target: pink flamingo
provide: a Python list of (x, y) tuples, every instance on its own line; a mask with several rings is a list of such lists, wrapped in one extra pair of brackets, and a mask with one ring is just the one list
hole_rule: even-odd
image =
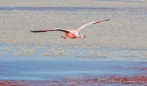
[(111, 20), (109, 19), (105, 20), (101, 20), (93, 22), (90, 22), (83, 25), (76, 29), (68, 30), (60, 28), (55, 28), (51, 29), (39, 30), (35, 31), (29, 30), (34, 33), (43, 32), (54, 31), (58, 31), (65, 32), (65, 36), (60, 36), (65, 39), (68, 37), (72, 39), (80, 38), (84, 39), (82, 38), (85, 38), (85, 35), (84, 34), (80, 35), (80, 31), (85, 27), (92, 24), (95, 24), (106, 21), (107, 21)]

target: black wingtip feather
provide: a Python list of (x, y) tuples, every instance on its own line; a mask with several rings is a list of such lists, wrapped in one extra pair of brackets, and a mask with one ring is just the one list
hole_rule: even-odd
[(36, 33), (43, 32), (48, 32), (46, 31), (34, 31), (30, 30), (30, 32)]
[(107, 20), (103, 20), (105, 21), (109, 21), (111, 19), (105, 19)]

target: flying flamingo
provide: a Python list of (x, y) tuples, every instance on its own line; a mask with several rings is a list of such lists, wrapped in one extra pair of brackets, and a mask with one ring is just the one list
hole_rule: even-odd
[(84, 34), (80, 35), (80, 31), (85, 27), (92, 24), (95, 24), (106, 21), (109, 21), (111, 19), (107, 19), (105, 20), (101, 20), (93, 22), (90, 22), (83, 25), (76, 29), (68, 30), (60, 28), (56, 28), (41, 30), (35, 30), (37, 31), (29, 30), (34, 33), (43, 32), (54, 31), (58, 31), (65, 32), (65, 35), (64, 36), (60, 36), (65, 39), (68, 37), (72, 39), (81, 38), (81, 39), (85, 38), (85, 35)]

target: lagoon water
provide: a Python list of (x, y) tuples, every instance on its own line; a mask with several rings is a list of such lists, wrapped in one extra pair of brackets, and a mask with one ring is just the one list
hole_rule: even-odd
[[(147, 15), (147, 8), (145, 0), (121, 0), (117, 1), (103, 0), (86, 0), (84, 3), (79, 1), (80, 2), (76, 4), (71, 4), (77, 1), (69, 1), (65, 4), (63, 0), (60, 4), (58, 0), (54, 0), (54, 2), (46, 4), (47, 0), (39, 1), (33, 4), (32, 0), (25, 3), (21, 2), (17, 4), (14, 3), (15, 1), (10, 4), (6, 3), (6, 1), (0, 1), (4, 3), (0, 5), (0, 71), (0, 86), (56, 86), (114, 86), (123, 85), (121, 86), (129, 85), (138, 86), (142, 85), (143, 86), (147, 84), (147, 78), (146, 74), (147, 66), (147, 33), (146, 29)], [(85, 33), (86, 37), (85, 39), (78, 39), (74, 40), (70, 39), (63, 40), (60, 36), (65, 34), (64, 33), (56, 32), (41, 33), (35, 34), (30, 32), (30, 30), (36, 30), (55, 27), (71, 29), (69, 28), (76, 28), (85, 23), (102, 19), (110, 19), (110, 21), (86, 27), (81, 33)]]
[[(7, 45), (3, 44), (2, 46), (1, 44), (1, 51), (6, 52), (3, 54), (1, 54), (0, 63), (0, 84), (3, 86), (7, 85), (10, 86), (14, 86), (16, 85), (23, 86), (27, 85), (32, 86), (36, 85), (39, 86), (45, 85), (43, 86), (54, 85), (68, 86), (75, 85), (75, 86), (82, 85), (82, 86), (89, 85), (94, 85), (92, 86), (99, 85), (106, 85), (110, 86), (117, 85), (121, 84), (122, 86), (128, 84), (132, 85), (134, 83), (128, 83), (128, 81), (135, 81), (136, 85), (142, 85), (146, 84), (146, 79), (147, 81), (146, 74), (147, 66), (146, 57), (142, 55), (142, 51), (143, 52), (147, 50), (123, 49), (108, 49), (100, 48), (92, 49), (94, 48), (82, 49), (72, 48), (57, 46), (37, 45), (37, 49), (36, 46), (30, 45), (25, 46), (25, 50), (23, 50), (24, 44), (22, 45)], [(117, 82), (118, 81), (125, 81), (117, 84), (113, 82), (111, 83), (99, 81), (100, 80), (105, 80), (103, 79), (110, 81), (112, 80)], [(27, 46), (30, 49), (32, 50), (27, 50)], [(33, 54), (32, 52), (34, 48), (35, 49)]]

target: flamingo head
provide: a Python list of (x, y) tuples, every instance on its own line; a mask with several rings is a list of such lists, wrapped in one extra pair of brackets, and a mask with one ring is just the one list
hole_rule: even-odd
[(83, 39), (85, 38), (85, 35), (83, 34), (79, 37)]

